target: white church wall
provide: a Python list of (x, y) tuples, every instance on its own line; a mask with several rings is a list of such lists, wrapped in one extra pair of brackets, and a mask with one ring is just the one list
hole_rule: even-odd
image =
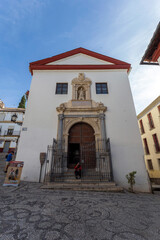
[[(137, 171), (136, 180), (136, 190), (147, 192), (149, 189), (147, 174), (143, 158), (143, 150), (139, 133), (137, 121), (126, 70), (101, 70), (73, 71), (69, 70), (65, 71), (39, 71), (33, 70), (33, 77), (23, 127), (27, 129), (27, 131), (22, 131), (16, 160), (20, 161), (24, 161), (24, 167), (22, 175), (22, 180), (33, 181), (38, 181), (39, 179), (40, 166), (39, 157), (40, 152), (46, 152), (48, 144), (52, 144), (53, 138), (57, 138), (58, 117), (57, 115), (56, 108), (62, 103), (71, 100), (72, 96), (72, 87), (71, 82), (73, 78), (77, 77), (79, 72), (84, 72), (86, 77), (91, 79), (92, 83), (91, 88), (91, 97), (94, 101), (101, 102), (107, 107), (106, 118), (106, 131), (111, 143), (111, 148), (114, 180), (120, 185), (124, 187), (128, 187), (127, 181), (125, 175), (132, 171)], [(109, 94), (96, 94), (95, 82), (107, 82)], [(57, 82), (68, 83), (68, 94), (59, 95), (55, 94)]]

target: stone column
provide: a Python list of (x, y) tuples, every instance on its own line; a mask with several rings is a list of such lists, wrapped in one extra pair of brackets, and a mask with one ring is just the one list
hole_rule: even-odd
[(106, 149), (106, 132), (105, 119), (105, 115), (106, 114), (103, 113), (99, 114), (99, 115), (101, 130), (101, 135), (102, 141), (102, 145), (104, 152)]
[(58, 154), (59, 167), (59, 171), (62, 172), (66, 170), (66, 162), (65, 153), (63, 147), (64, 147), (63, 144), (63, 124), (64, 114), (59, 114), (58, 117), (59, 122), (58, 127), (58, 140), (57, 138), (58, 142), (58, 150), (57, 154)]
[(59, 122), (58, 127), (58, 139), (57, 139), (60, 143), (63, 139), (63, 124), (64, 114), (59, 114), (58, 117)]
[(105, 119), (105, 114), (101, 113), (102, 114), (99, 114), (100, 123), (101, 129), (101, 136), (103, 140), (106, 140), (106, 132)]

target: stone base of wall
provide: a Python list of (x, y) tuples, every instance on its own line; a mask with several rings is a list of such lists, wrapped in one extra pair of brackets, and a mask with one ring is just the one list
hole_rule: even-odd
[(151, 183), (153, 184), (160, 185), (160, 178), (150, 178)]

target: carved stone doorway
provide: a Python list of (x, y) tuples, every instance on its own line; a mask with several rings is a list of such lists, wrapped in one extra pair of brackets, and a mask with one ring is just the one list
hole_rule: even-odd
[[(96, 161), (95, 148), (96, 147), (92, 148), (92, 153), (90, 152), (86, 152), (85, 157), (85, 159), (82, 153), (82, 150), (86, 145), (91, 144), (95, 146), (95, 134), (93, 129), (89, 124), (82, 122), (78, 123), (77, 123), (72, 126), (69, 131), (68, 142), (68, 168), (74, 168), (74, 166), (79, 162), (80, 162), (83, 168), (83, 165), (85, 165), (85, 167), (94, 168), (96, 167)], [(92, 158), (90, 157), (92, 154)]]

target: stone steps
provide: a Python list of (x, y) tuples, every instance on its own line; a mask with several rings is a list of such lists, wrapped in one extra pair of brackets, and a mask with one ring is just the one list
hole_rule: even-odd
[(91, 191), (108, 192), (123, 192), (124, 190), (122, 187), (116, 186), (117, 185), (113, 182), (93, 182), (95, 183), (88, 182), (84, 182), (80, 180), (73, 180), (75, 181), (65, 182), (52, 182), (45, 184), (40, 188), (45, 189), (62, 190), (66, 190), (83, 191)]
[(5, 165), (6, 164), (5, 159), (5, 157), (7, 153), (0, 153), (0, 183), (1, 185), (4, 181), (6, 173), (5, 175), (4, 171)]
[[(77, 179), (75, 179), (74, 169), (68, 169), (67, 172), (62, 173), (64, 174), (58, 173), (54, 173), (54, 175), (50, 177), (50, 175), (46, 175), (45, 178), (45, 183), (51, 182), (60, 183), (64, 182), (65, 183), (75, 183), (75, 180), (77, 183)], [(82, 177), (80, 181), (80, 182), (95, 183), (103, 182), (107, 183), (109, 182), (107, 176), (100, 176), (97, 172), (92, 169), (88, 169), (87, 172), (82, 172)]]

